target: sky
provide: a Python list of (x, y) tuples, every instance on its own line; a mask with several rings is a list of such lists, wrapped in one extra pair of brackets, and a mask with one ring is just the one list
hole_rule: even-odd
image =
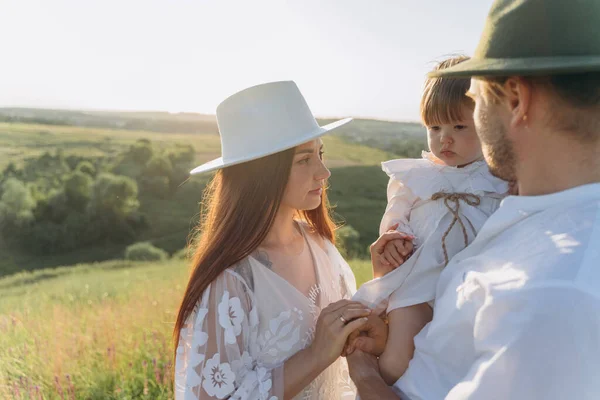
[(240, 0), (0, 0), (0, 106), (114, 110), (143, 110), (213, 114), (221, 100), (244, 88), (269, 81), (295, 80), (315, 115), (323, 117), (366, 117), (392, 120), (417, 121), (422, 84), (427, 71), (446, 56), (459, 53), (471, 55), (476, 47), (492, 0)]

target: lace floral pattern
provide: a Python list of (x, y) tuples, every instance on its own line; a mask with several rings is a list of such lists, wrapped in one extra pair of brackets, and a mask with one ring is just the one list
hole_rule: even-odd
[(218, 306), (219, 323), (224, 330), (226, 343), (231, 344), (236, 343), (236, 338), (241, 332), (242, 328), (242, 324), (245, 314), (241, 306), (240, 299), (236, 297), (230, 298), (229, 293), (226, 289), (223, 294), (222, 299)]
[(229, 364), (230, 363), (220, 363), (220, 356), (217, 352), (212, 358), (207, 361), (203, 370), (203, 379), (204, 377), (203, 387), (209, 395), (220, 399), (224, 398), (234, 390), (234, 384), (235, 376)]
[[(318, 283), (312, 287), (307, 296), (298, 293), (290, 293), (289, 287), (282, 287), (282, 280), (273, 272), (251, 257), (235, 268), (228, 269), (209, 286), (182, 330), (176, 358), (175, 391), (177, 400), (196, 400), (203, 399), (276, 400), (283, 399), (283, 365), (287, 359), (310, 344), (314, 337), (316, 321), (322, 309), (330, 303), (350, 296), (355, 290), (354, 278), (348, 266), (331, 243), (327, 243), (324, 249), (310, 241), (318, 275)], [(296, 396), (296, 399), (320, 399), (355, 398), (354, 390), (349, 380), (345, 360), (338, 360)]]

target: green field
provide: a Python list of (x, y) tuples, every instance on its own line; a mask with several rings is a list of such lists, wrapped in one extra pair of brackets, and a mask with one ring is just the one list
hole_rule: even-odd
[[(42, 125), (15, 123), (0, 123), (0, 156), (0, 171), (10, 162), (20, 165), (28, 159), (60, 150), (66, 157), (70, 155), (90, 157), (111, 157), (126, 149), (138, 139), (148, 139), (158, 147), (176, 144), (192, 144), (195, 151), (195, 163), (199, 164), (219, 156), (220, 144), (218, 136), (213, 134), (171, 133), (71, 126)], [(330, 199), (339, 222), (350, 225), (359, 231), (363, 249), (376, 238), (379, 221), (385, 207), (385, 186), (388, 179), (380, 169), (379, 163), (395, 156), (382, 150), (348, 142), (339, 136), (324, 136), (324, 141), (327, 165), (332, 169)], [(140, 194), (140, 210), (148, 219), (149, 227), (138, 240), (147, 241), (172, 253), (184, 247), (189, 233), (197, 218), (202, 191), (210, 176), (199, 176), (183, 182), (178, 189), (164, 198), (157, 198)], [(0, 261), (0, 276), (26, 270), (121, 258), (124, 251), (125, 245), (105, 243), (59, 254), (47, 254), (42, 257), (25, 251), (16, 251), (5, 244), (0, 237), (0, 252), (4, 254)]]
[[(115, 261), (25, 272), (0, 279), (0, 399), (172, 399), (171, 366), (171, 338), (176, 309), (186, 283), (187, 267), (183, 260), (172, 260), (162, 263), (139, 263)], [(350, 261), (358, 281), (363, 282), (371, 277), (370, 262), (362, 260)]]
[[(9, 162), (22, 163), (24, 159), (40, 155), (46, 152), (61, 149), (67, 155), (73, 154), (94, 157), (100, 157), (112, 155), (139, 139), (148, 139), (159, 144), (164, 143), (170, 144), (177, 143), (194, 145), (196, 155), (196, 162), (200, 164), (220, 156), (220, 141), (218, 136), (214, 134), (175, 133), (163, 133), (159, 132), (73, 126), (64, 126), (29, 124), (0, 122), (0, 170), (4, 168)], [(334, 167), (354, 165), (376, 164), (391, 155), (381, 150), (346, 142), (341, 137), (331, 136), (324, 137), (329, 166)]]
[[(172, 399), (172, 329), (176, 311), (187, 277), (186, 261), (174, 257), (164, 262), (137, 263), (123, 260), (127, 243), (105, 241), (63, 252), (39, 254), (9, 245), (9, 238), (0, 236), (0, 399)], [(198, 164), (219, 156), (220, 142), (215, 132), (214, 117), (193, 115), (167, 116), (163, 113), (99, 113), (0, 109), (0, 149), (0, 172), (10, 164), (22, 169), (45, 154), (87, 158), (91, 160), (115, 160), (140, 139), (148, 139), (156, 149), (165, 149), (176, 144), (193, 145), (193, 163)], [(404, 149), (402, 141), (407, 140), (406, 151), (413, 151), (417, 142), (408, 140), (419, 127), (412, 124), (359, 120), (338, 134), (324, 137), (326, 163), (331, 169), (329, 196), (337, 222), (354, 228), (359, 233), (351, 265), (360, 284), (371, 277), (367, 247), (377, 236), (380, 219), (385, 207), (387, 176), (380, 170), (379, 162), (403, 155), (403, 151), (386, 152), (388, 142), (399, 132), (394, 148)], [(196, 223), (203, 189), (210, 175), (182, 180), (175, 190), (157, 197), (140, 190), (138, 211), (147, 219), (148, 225), (135, 241), (147, 241), (172, 255), (186, 246), (190, 232)], [(42, 179), (55, 180), (51, 175)]]

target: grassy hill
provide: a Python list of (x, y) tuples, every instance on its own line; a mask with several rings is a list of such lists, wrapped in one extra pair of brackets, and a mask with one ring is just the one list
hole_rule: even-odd
[[(138, 263), (122, 261), (124, 245), (101, 243), (66, 253), (41, 256), (9, 247), (0, 237), (0, 383), (0, 398), (89, 399), (172, 399), (172, 361), (171, 336), (175, 313), (187, 276), (186, 261), (173, 258), (165, 262)], [(10, 163), (23, 166), (32, 157), (60, 151), (65, 155), (107, 158), (117, 155), (139, 139), (147, 139), (160, 148), (176, 143), (194, 146), (194, 163), (199, 164), (220, 155), (219, 137), (208, 128), (196, 131), (199, 126), (214, 127), (214, 117), (193, 114), (169, 117), (162, 113), (102, 113), (73, 111), (0, 109), (0, 148), (0, 172)], [(360, 244), (364, 250), (376, 238), (379, 222), (384, 209), (387, 178), (379, 166), (379, 162), (398, 156), (386, 150), (384, 139), (373, 146), (364, 144), (376, 136), (371, 129), (391, 137), (405, 125), (378, 121), (356, 121), (353, 129), (324, 137), (327, 164), (331, 169), (330, 198), (338, 219), (355, 228), (360, 234)], [(142, 233), (139, 241), (148, 241), (172, 253), (184, 247), (191, 227), (196, 223), (202, 191), (210, 176), (198, 176), (183, 182), (178, 189), (162, 199), (141, 193), (139, 211), (147, 216), (149, 228)], [(365, 259), (350, 260), (359, 284), (370, 278), (370, 263)]]
[[(0, 122), (23, 123), (32, 124), (89, 127), (93, 128), (159, 132), (164, 133), (191, 133), (204, 135), (208, 134), (217, 135), (218, 129), (215, 116), (195, 113), (141, 112), (105, 111), (58, 110), (46, 109), (10, 108), (0, 108)], [(407, 157), (419, 156), (420, 152), (427, 145), (423, 127), (420, 123), (387, 121), (364, 119), (355, 119), (352, 124), (346, 125), (331, 134), (341, 137), (347, 142), (362, 144)], [(333, 121), (333, 119), (319, 119), (319, 123), (323, 125)]]
[[(133, 112), (117, 111), (94, 111), (20, 108), (0, 108), (0, 121), (6, 122), (70, 126), (78, 126), (152, 131), (167, 133), (177, 132), (184, 133), (217, 134), (218, 130), (215, 116), (195, 113), (144, 112), (140, 111)], [(374, 137), (379, 137), (407, 139), (422, 136), (423, 130), (420, 123), (387, 121), (363, 119), (355, 119), (354, 123), (337, 130), (335, 134), (359, 141)], [(321, 125), (335, 121), (332, 119), (318, 119)]]
[[(137, 263), (116, 261), (26, 272), (0, 279), (0, 398), (5, 399), (172, 399), (172, 353), (171, 336), (176, 310), (186, 282), (187, 269), (183, 260), (172, 260), (161, 263)], [(370, 278), (370, 264), (366, 260), (349, 261), (360, 283)]]
[[(67, 155), (73, 154), (94, 157), (101, 157), (115, 154), (140, 139), (148, 139), (159, 144), (163, 143), (168, 144), (177, 143), (194, 145), (196, 153), (196, 163), (199, 164), (220, 156), (220, 140), (217, 134), (169, 133), (123, 129), (96, 128), (90, 127), (30, 124), (0, 122), (0, 169), (4, 168), (9, 162), (21, 163), (25, 158), (37, 156), (49, 151), (61, 150)], [(353, 165), (373, 165), (392, 155), (385, 151), (347, 142), (340, 137), (330, 135), (324, 137), (329, 167), (335, 167)]]
[[(48, 152), (53, 153), (59, 150), (66, 156), (75, 155), (90, 157), (110, 157), (122, 151), (139, 139), (149, 139), (159, 147), (177, 143), (194, 145), (195, 153), (195, 163), (200, 164), (220, 155), (220, 141), (216, 134), (170, 133), (124, 129), (114, 129), (74, 126), (48, 125), (0, 122), (0, 171), (11, 161), (20, 166), (29, 158)], [(339, 221), (347, 223), (359, 231), (363, 249), (376, 238), (379, 221), (385, 206), (385, 187), (387, 179), (378, 166), (381, 161), (395, 157), (395, 155), (379, 149), (349, 142), (342, 137), (330, 135), (324, 137), (327, 164), (332, 170), (330, 199), (336, 210)], [(163, 199), (144, 195), (140, 196), (140, 211), (148, 217), (149, 228), (139, 240), (147, 240), (171, 253), (185, 246), (190, 229), (195, 224), (203, 188), (209, 178), (207, 175), (188, 179), (175, 192)], [(24, 270), (119, 258), (123, 256), (124, 246), (106, 244), (78, 249), (68, 253), (39, 256), (9, 248), (0, 238), (0, 276)]]

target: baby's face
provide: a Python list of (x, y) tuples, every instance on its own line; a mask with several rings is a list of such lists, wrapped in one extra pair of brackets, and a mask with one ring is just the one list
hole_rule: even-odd
[(472, 112), (467, 106), (462, 110), (463, 120), (455, 121), (445, 124), (427, 126), (429, 148), (433, 154), (447, 165), (452, 166), (464, 166), (482, 158), (482, 152), (480, 142), (474, 124)]

